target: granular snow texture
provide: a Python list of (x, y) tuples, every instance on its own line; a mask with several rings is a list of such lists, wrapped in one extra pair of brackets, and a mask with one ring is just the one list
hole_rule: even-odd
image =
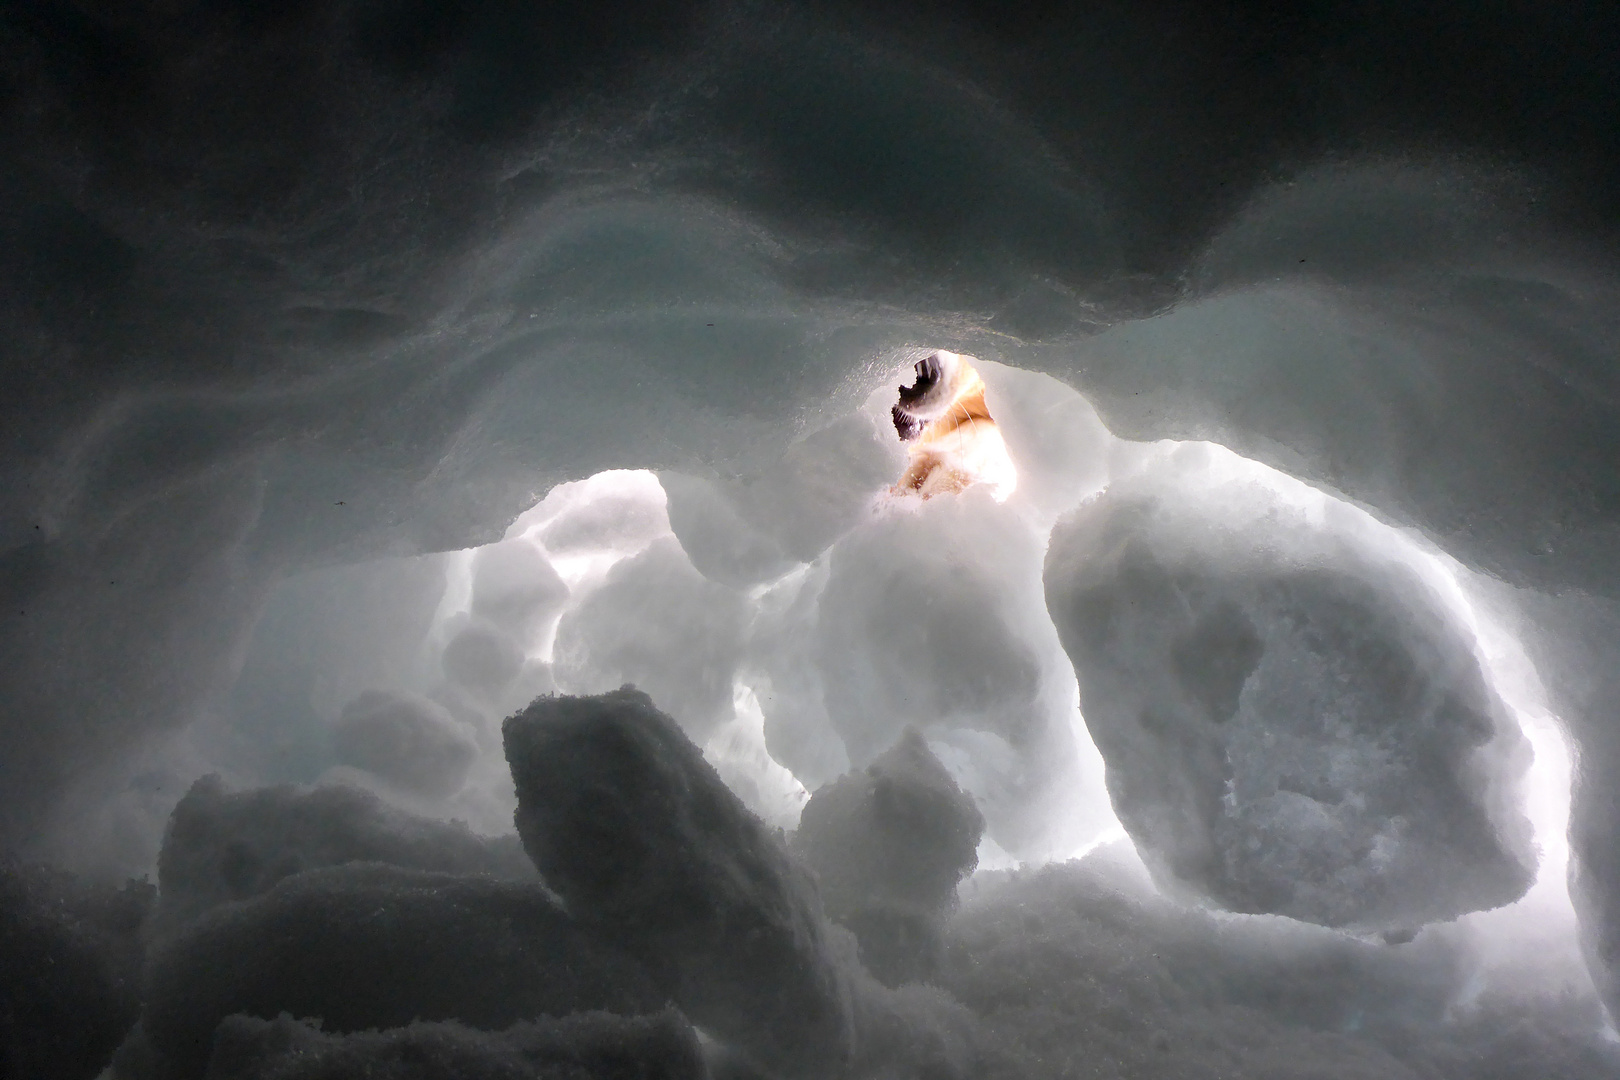
[(286, 877), (304, 870), (355, 862), (375, 862), (408, 868), (456, 874), (487, 874), (501, 879), (532, 880), (536, 874), (514, 837), (486, 838), (456, 824), (416, 816), (390, 806), (374, 795), (355, 788), (334, 786), (303, 790), (288, 785), (229, 794), (216, 777), (199, 779), (173, 809), (159, 859), (160, 902), (155, 924), (160, 934), (170, 932), (218, 904), (259, 895)]
[(666, 1001), (640, 966), (617, 947), (591, 935), (540, 884), (454, 876), (373, 864), (354, 864), (297, 873), (260, 896), (216, 907), (153, 952), (148, 963), (142, 1028), (154, 1051), (181, 1077), (201, 1077), (209, 1059), (216, 1026), (236, 1012), (271, 1019), (282, 1013), (319, 1019), (329, 1033), (404, 1026), (417, 1019), (451, 1020), (493, 1030), (532, 1017), (599, 1008), (624, 1013), (656, 1012)]
[(642, 956), (674, 999), (696, 1024), (783, 1075), (817, 1077), (844, 1065), (853, 1045), (850, 988), (831, 941), (813, 879), (788, 852), (781, 837), (748, 811), (676, 725), (643, 693), (627, 687), (596, 697), (542, 697), (504, 723), (505, 746), (518, 791), (517, 829), (541, 873), (579, 919)]
[(855, 933), (866, 968), (888, 985), (928, 978), (937, 966), (940, 925), (954, 907), (957, 883), (977, 865), (977, 848), (985, 824), (971, 797), (960, 790), (915, 728), (908, 728), (899, 741), (864, 770), (855, 771), (816, 791), (803, 810), (792, 848), (817, 874), (828, 915)]

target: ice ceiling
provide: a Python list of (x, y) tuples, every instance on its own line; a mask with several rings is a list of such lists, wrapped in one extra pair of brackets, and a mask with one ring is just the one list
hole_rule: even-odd
[[(0, 11), (0, 349), (0, 849), (99, 878), (150, 871), (170, 812), (200, 774), (230, 786), (348, 781), (423, 816), (509, 832), (515, 796), (498, 722), (540, 693), (644, 689), (763, 821), (791, 829), (810, 793), (907, 746), (908, 725), (983, 814), (982, 868), (1093, 856), (1034, 876), (978, 874), (950, 919), (936, 911), (941, 983), (1033, 1076), (1089, 1054), (1124, 1076), (1205, 1075), (1218, 1057), (1247, 1075), (1609, 1076), (1594, 998), (1620, 1012), (1620, 212), (1620, 18), (1599, 5), (1070, 5), (616, 4), (163, 2), (119, 8), (40, 0)], [(905, 461), (887, 412), (913, 361), (933, 347), (976, 355), (1019, 482), (1004, 504), (980, 488), (924, 501), (886, 495)], [(1074, 1003), (1065, 1028), (1017, 996), (1013, 973), (1038, 971), (1045, 998)], [(873, 1014), (958, 1026), (910, 997)], [(1126, 1008), (1105, 971), (1156, 989)], [(1387, 1036), (1396, 1015), (1426, 1024), (1422, 1038)]]

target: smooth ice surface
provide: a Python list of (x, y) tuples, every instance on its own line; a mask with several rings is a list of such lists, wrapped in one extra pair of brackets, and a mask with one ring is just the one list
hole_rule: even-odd
[(1108, 766), (1109, 790), (1122, 821), (1158, 878), (1236, 911), (1285, 915), (1330, 926), (1397, 932), (1516, 900), (1533, 880), (1536, 856), (1524, 807), (1523, 775), (1531, 754), (1515, 718), (1482, 671), (1471, 631), (1438, 591), (1419, 550), (1354, 509), (1276, 481), (1216, 447), (1163, 448), (1055, 529), (1045, 573), (1049, 605), (1080, 681), (1083, 710)]

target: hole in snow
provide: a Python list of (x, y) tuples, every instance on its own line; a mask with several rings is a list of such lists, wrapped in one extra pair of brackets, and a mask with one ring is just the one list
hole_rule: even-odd
[[(1137, 444), (1113, 438), (1081, 395), (1049, 377), (939, 351), (910, 354), (913, 385), (876, 392), (861, 411), (806, 433), (754, 474), (731, 478), (619, 469), (558, 486), (487, 547), (400, 562), (397, 574), (439, 575), (412, 648), (394, 647), (391, 668), (360, 650), (330, 652), (309, 747), (348, 746), (326, 777), (374, 787), (419, 810), (507, 832), (514, 803), (498, 723), (541, 693), (597, 694), (633, 682), (678, 722), (728, 784), (764, 821), (792, 830), (811, 792), (874, 761), (912, 729), (986, 817), (980, 869), (1031, 865), (1134, 847), (1162, 888), (1209, 872), (1180, 870), (1141, 822), (1133, 774), (1164, 790), (1221, 782), (1197, 816), (1163, 819), (1206, 830), (1212, 853), (1267, 888), (1289, 858), (1330, 870), (1320, 897), (1237, 909), (1291, 912), (1374, 939), (1461, 942), (1474, 968), (1456, 995), (1459, 1009), (1506, 984), (1590, 994), (1566, 885), (1570, 752), (1544, 691), (1490, 585), (1425, 542), (1317, 489), (1209, 443)], [(1438, 806), (1466, 828), (1524, 821), (1528, 890), (1511, 882), (1511, 858), (1493, 888), (1512, 893), (1504, 906), (1474, 911), (1462, 886), (1439, 917), (1418, 898), (1386, 916), (1333, 892), (1332, 874), (1398, 893), (1423, 886), (1379, 876), (1426, 849), (1421, 813), (1379, 813), (1423, 784), (1453, 785)], [(1106, 681), (1078, 679), (1070, 623), (1105, 637), (1140, 685), (1170, 687), (1172, 708), (1126, 742), (1109, 741)], [(1382, 768), (1380, 755), (1408, 753), (1401, 736), (1356, 728), (1410, 685), (1439, 704), (1411, 706), (1419, 720), (1469, 728), (1411, 752), (1439, 754), (1441, 773)], [(443, 768), (406, 769), (386, 741), (391, 730), (445, 748)], [(1058, 596), (1066, 573), (1049, 544), (1102, 580), (1075, 615)], [(357, 568), (327, 577), (325, 602), (345, 596)], [(1435, 848), (1466, 871), (1471, 850), (1491, 851), (1484, 833), (1470, 850)], [(1395, 690), (1342, 685), (1386, 673)], [(1219, 907), (1221, 892), (1169, 892)], [(1317, 640), (1360, 651), (1343, 664)], [(1285, 707), (1322, 714), (1279, 724)], [(1153, 525), (1154, 505), (1181, 515)]]
[(915, 381), (911, 386), (901, 386), (890, 413), (897, 433), (907, 447), (907, 466), (895, 488), (897, 493), (918, 495), (925, 499), (941, 493), (959, 493), (976, 484), (987, 484), (997, 502), (1005, 501), (1016, 487), (1017, 475), (1001, 433), (986, 404), (986, 385), (973, 363), (975, 358), (936, 349), (914, 363)]

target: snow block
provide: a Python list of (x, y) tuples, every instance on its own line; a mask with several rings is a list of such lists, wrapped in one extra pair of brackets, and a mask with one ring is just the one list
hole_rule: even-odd
[[(898, 502), (840, 539), (828, 552), (826, 585), (816, 602), (814, 633), (807, 658), (786, 657), (788, 666), (817, 669), (827, 716), (855, 768), (866, 766), (892, 745), (908, 724), (916, 726), (976, 801), (997, 844), (1022, 859), (1060, 858), (1113, 826), (1100, 781), (1100, 762), (1084, 756), (1076, 737), (1076, 683), (1046, 608), (1039, 571), (1046, 538), (1012, 502), (997, 505), (983, 487), (949, 497)], [(779, 711), (773, 702), (765, 703), (768, 722)]]
[(793, 842), (794, 851), (817, 873), (828, 916), (855, 932), (865, 966), (881, 981), (890, 985), (929, 978), (937, 967), (942, 919), (954, 908), (957, 883), (974, 869), (985, 822), (971, 797), (960, 790), (915, 728), (907, 728), (898, 743), (869, 765), (817, 790), (804, 808)]
[(1114, 808), (1160, 884), (1240, 912), (1279, 914), (1326, 926), (1398, 932), (1517, 900), (1532, 881), (1535, 859), (1520, 786), (1530, 753), (1517, 723), (1485, 680), (1470, 634), (1395, 534), (1349, 506), (1274, 492), (1244, 476), (1227, 481), (1193, 449), (1082, 507), (1055, 529), (1044, 572), (1048, 605), (1080, 682), (1082, 713), (1105, 760)]
[(850, 1057), (853, 1040), (850, 989), (833, 947), (813, 878), (788, 852), (781, 837), (747, 810), (676, 725), (643, 692), (627, 687), (595, 697), (542, 697), (504, 723), (503, 731), (518, 795), (517, 828), (527, 851), (575, 916), (640, 955), (693, 1022), (784, 1076), (821, 1076), (837, 1069)]

